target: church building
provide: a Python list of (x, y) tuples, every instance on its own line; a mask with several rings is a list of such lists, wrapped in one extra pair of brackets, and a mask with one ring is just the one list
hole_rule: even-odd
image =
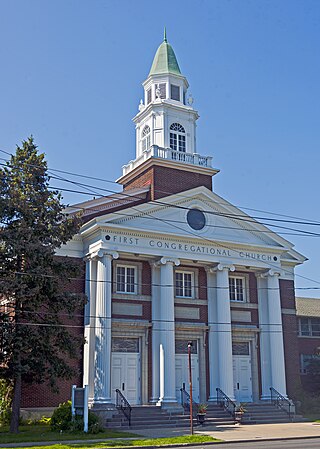
[(193, 99), (188, 93), (189, 84), (179, 65), (173, 49), (165, 37), (155, 55), (148, 77), (143, 83), (144, 95), (134, 120), (136, 131), (136, 155), (122, 169), (122, 174), (117, 182), (123, 186), (123, 192), (77, 204), (69, 208), (69, 213), (82, 211), (84, 223), (79, 234), (58, 251), (58, 255), (73, 257), (85, 261), (87, 303), (85, 312), (84, 333), (86, 341), (83, 352), (83, 384), (89, 386), (89, 401), (93, 408), (107, 408), (115, 404), (117, 388), (131, 405), (155, 404), (166, 409), (179, 409), (182, 388), (189, 392), (188, 342), (192, 342), (191, 351), (193, 390), (193, 399), (199, 403), (215, 401), (220, 390), (232, 400), (245, 403), (269, 400), (271, 387), (285, 397), (290, 397), (300, 381), (294, 282), (295, 267), (307, 260), (294, 249), (292, 244), (252, 218), (213, 191), (213, 178), (219, 171), (214, 165), (212, 155), (202, 155), (202, 149), (197, 147), (196, 128), (198, 113), (193, 107)]

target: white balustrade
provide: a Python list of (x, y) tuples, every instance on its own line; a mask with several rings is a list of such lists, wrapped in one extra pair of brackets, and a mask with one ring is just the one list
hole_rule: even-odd
[(148, 150), (144, 151), (142, 155), (136, 159), (131, 161), (126, 165), (122, 166), (123, 172), (123, 176), (127, 174), (140, 165), (145, 161), (151, 157), (176, 161), (187, 164), (190, 164), (198, 166), (212, 168), (212, 157), (208, 156), (201, 156), (196, 153), (190, 153), (177, 151), (170, 148), (166, 148), (160, 147), (156, 145), (152, 145)]

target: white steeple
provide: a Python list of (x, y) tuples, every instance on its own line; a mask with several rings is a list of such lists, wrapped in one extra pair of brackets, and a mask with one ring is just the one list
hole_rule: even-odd
[[(193, 107), (193, 100), (190, 94), (187, 100), (188, 80), (181, 73), (174, 51), (168, 42), (165, 33), (164, 38), (156, 53), (147, 79), (143, 82), (144, 92), (144, 99), (140, 101), (138, 114), (133, 118), (136, 128), (136, 157), (123, 167), (122, 176), (116, 181), (125, 186), (131, 185), (131, 182), (151, 167), (165, 167), (171, 170), (175, 170), (172, 175), (176, 174), (177, 170), (211, 177), (220, 171), (211, 167), (212, 157), (198, 154), (196, 144), (196, 122), (199, 117), (198, 113)], [(160, 174), (158, 168), (156, 173)]]
[[(133, 119), (136, 125), (136, 158), (139, 158), (153, 145), (166, 149), (171, 149), (180, 153), (196, 154), (196, 121), (199, 117), (197, 112), (193, 109), (191, 100), (188, 105), (186, 99), (189, 85), (187, 79), (182, 75), (174, 52), (171, 46), (167, 41), (165, 33), (163, 42), (159, 47), (154, 58), (152, 66), (148, 78), (143, 82), (144, 92), (144, 102), (140, 103), (139, 108), (139, 112)], [(181, 160), (186, 159), (182, 157)]]

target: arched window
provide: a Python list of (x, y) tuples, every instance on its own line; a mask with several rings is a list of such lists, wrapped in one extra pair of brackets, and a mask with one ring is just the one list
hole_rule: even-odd
[(186, 152), (186, 141), (185, 130), (181, 124), (177, 123), (173, 123), (170, 127), (170, 148), (174, 150), (182, 152)]
[(150, 128), (147, 124), (143, 129), (141, 139), (142, 148), (142, 152), (146, 151), (150, 146)]

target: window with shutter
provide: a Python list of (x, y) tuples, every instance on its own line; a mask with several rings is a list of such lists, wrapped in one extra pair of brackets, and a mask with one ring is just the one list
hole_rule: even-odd
[(180, 90), (179, 86), (173, 85), (171, 85), (171, 99), (178, 101), (180, 101)]
[(164, 83), (159, 83), (161, 84), (156, 84), (155, 87), (155, 94), (156, 98), (158, 98), (157, 93), (157, 92), (158, 87), (160, 91), (160, 95), (159, 98), (164, 99), (166, 98), (166, 84)]

